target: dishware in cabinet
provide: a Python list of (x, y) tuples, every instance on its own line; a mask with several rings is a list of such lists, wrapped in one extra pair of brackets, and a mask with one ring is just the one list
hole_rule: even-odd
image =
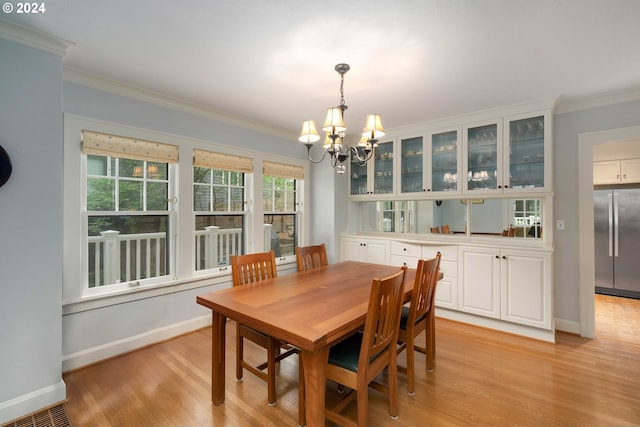
[(450, 194), (461, 194), (460, 169), (462, 153), (460, 149), (460, 128), (453, 128), (451, 129), (445, 129), (429, 132), (427, 148), (430, 153), (430, 162), (427, 162), (427, 186), (428, 190), (436, 193), (443, 192)]
[(508, 117), (504, 119), (504, 133), (505, 137), (504, 156), (506, 160), (504, 164), (504, 192), (537, 192), (551, 190), (551, 134), (550, 115), (547, 111), (537, 113)]
[(379, 142), (374, 149), (373, 157), (364, 165), (359, 162), (353, 155), (350, 160), (349, 178), (350, 186), (350, 196), (353, 198), (365, 198), (375, 195), (387, 195), (392, 196), (394, 192), (394, 144), (392, 139), (387, 141)]
[(424, 148), (423, 136), (412, 136), (414, 137), (399, 138), (400, 164), (400, 194), (419, 193), (427, 191), (425, 183), (425, 170), (423, 150)]
[(464, 149), (463, 164), (463, 191), (471, 193), (501, 193), (503, 190), (502, 161), (503, 152), (502, 147), (502, 124), (501, 120), (492, 121), (467, 125), (463, 126), (463, 145)]

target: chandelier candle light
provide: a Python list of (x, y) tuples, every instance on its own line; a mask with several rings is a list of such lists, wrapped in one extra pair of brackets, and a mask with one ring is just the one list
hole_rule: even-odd
[(313, 143), (319, 141), (320, 137), (317, 131), (313, 120), (305, 120), (302, 125), (302, 130), (299, 140), (307, 146), (309, 160), (314, 163), (322, 163), (328, 152), (332, 167), (335, 167), (339, 174), (344, 174), (346, 167), (344, 163), (351, 152), (352, 160), (363, 167), (372, 157), (379, 138), (385, 135), (380, 114), (368, 114), (360, 142), (355, 146), (345, 146), (344, 141), (346, 130), (344, 119), (344, 111), (348, 109), (344, 99), (344, 74), (350, 70), (349, 64), (340, 63), (335, 66), (335, 70), (339, 73), (341, 78), (340, 87), (340, 104), (335, 107), (328, 108), (326, 118), (322, 130), (327, 133), (323, 144), (324, 152), (320, 160), (314, 160), (311, 156), (310, 151)]

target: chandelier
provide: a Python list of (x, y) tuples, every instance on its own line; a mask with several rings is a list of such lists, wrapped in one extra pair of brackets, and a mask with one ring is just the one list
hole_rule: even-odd
[(379, 138), (385, 135), (380, 114), (367, 114), (365, 124), (360, 141), (356, 146), (346, 146), (344, 142), (346, 127), (344, 120), (344, 112), (348, 109), (344, 97), (344, 75), (351, 69), (348, 64), (340, 63), (335, 66), (335, 70), (340, 74), (340, 102), (338, 106), (329, 108), (322, 129), (326, 134), (323, 144), (324, 151), (322, 157), (316, 160), (312, 158), (310, 151), (314, 143), (321, 139), (317, 131), (313, 120), (304, 120), (302, 126), (302, 130), (299, 141), (304, 143), (307, 148), (309, 160), (314, 163), (321, 163), (329, 153), (330, 164), (340, 174), (344, 174), (346, 167), (344, 163), (351, 153), (353, 162), (363, 166), (372, 158)]

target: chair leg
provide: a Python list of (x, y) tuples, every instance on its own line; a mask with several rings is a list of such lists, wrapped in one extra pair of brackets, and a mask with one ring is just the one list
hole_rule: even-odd
[(389, 393), (390, 415), (392, 419), (397, 419), (399, 414), (398, 391), (398, 382), (397, 361), (392, 361), (388, 366), (389, 374)]
[(298, 355), (299, 363), (298, 391), (299, 389), (298, 422), (300, 427), (305, 426), (306, 422), (305, 410), (305, 395), (304, 372), (302, 362), (302, 355), (300, 354)]
[(414, 339), (416, 338), (412, 337), (407, 337), (406, 346), (406, 355), (407, 387), (409, 395), (415, 395), (415, 360)]
[(268, 402), (269, 406), (274, 406), (276, 401), (276, 395), (275, 378), (276, 374), (275, 369), (275, 359), (279, 351), (279, 343), (275, 340), (271, 340), (268, 350), (267, 380), (268, 386)]
[(368, 399), (368, 389), (367, 384), (363, 386), (358, 388), (356, 392), (357, 398), (357, 423), (358, 427), (367, 427)]
[(240, 328), (238, 325), (236, 333), (236, 380), (241, 381), (243, 377), (243, 369), (242, 365), (243, 357), (243, 338), (240, 332)]
[(426, 353), (427, 371), (432, 373), (435, 368), (435, 322), (433, 310), (429, 315), (427, 323), (426, 332)]

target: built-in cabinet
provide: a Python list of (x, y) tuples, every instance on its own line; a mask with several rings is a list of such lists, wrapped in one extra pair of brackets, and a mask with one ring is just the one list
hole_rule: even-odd
[(458, 310), (539, 328), (549, 329), (551, 325), (551, 253), (488, 247), (460, 247)]
[(414, 197), (418, 194), (430, 198), (460, 194), (465, 194), (474, 197), (480, 195), (532, 193), (548, 193), (552, 191), (551, 172), (551, 111), (544, 110), (434, 129), (421, 133), (399, 136), (380, 143), (375, 150), (374, 160), (363, 166), (352, 160), (351, 165), (350, 198), (378, 199), (395, 197), (402, 198)]
[(553, 340), (552, 294), (552, 254), (551, 250), (519, 248), (508, 248), (486, 245), (452, 244), (392, 239), (382, 239), (354, 236), (342, 236), (341, 241), (341, 260), (351, 260), (380, 263), (415, 268), (419, 258), (433, 258), (438, 251), (442, 254), (440, 268), (445, 277), (437, 283), (435, 304), (456, 319), (455, 312), (465, 316), (461, 320), (488, 326), (480, 319), (493, 319), (497, 324), (504, 325), (503, 330), (535, 337), (539, 337), (538, 333), (529, 333), (528, 326), (540, 331), (544, 339)]
[(606, 161), (598, 161), (594, 162), (594, 167), (593, 171), (594, 179), (594, 185), (618, 184), (627, 183), (640, 183), (640, 158), (635, 159), (616, 160)]

